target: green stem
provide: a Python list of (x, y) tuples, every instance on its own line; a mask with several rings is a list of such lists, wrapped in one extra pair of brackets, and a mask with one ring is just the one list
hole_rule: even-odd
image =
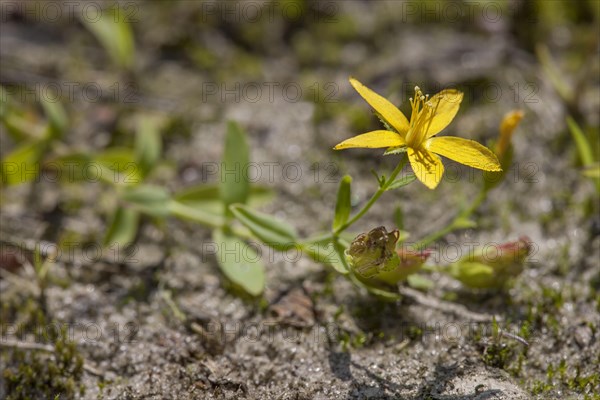
[(397, 175), (401, 172), (405, 165), (407, 161), (406, 155), (404, 155), (396, 167), (393, 171), (390, 176), (378, 189), (360, 211), (344, 224), (332, 232), (332, 236), (337, 236), (356, 222), (366, 214), (372, 206), (375, 203), (394, 181)]
[(304, 239), (299, 243), (302, 244), (307, 244), (318, 243), (329, 242), (333, 238), (333, 234), (330, 232), (310, 237)]
[(487, 190), (483, 187), (477, 196), (471, 204), (455, 216), (449, 224), (437, 231), (425, 237), (419, 242), (415, 244), (415, 249), (424, 249), (432, 243), (438, 240), (451, 232), (465, 226), (462, 222), (472, 214), (481, 204), (485, 199), (487, 195)]

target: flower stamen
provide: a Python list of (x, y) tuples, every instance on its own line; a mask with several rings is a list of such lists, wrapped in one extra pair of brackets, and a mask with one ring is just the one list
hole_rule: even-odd
[(415, 85), (415, 96), (410, 98), (412, 112), (409, 127), (409, 131), (406, 137), (407, 144), (412, 147), (419, 147), (425, 138), (428, 130), (435, 115), (439, 101), (435, 108), (429, 99), (429, 94), (423, 94), (419, 87)]

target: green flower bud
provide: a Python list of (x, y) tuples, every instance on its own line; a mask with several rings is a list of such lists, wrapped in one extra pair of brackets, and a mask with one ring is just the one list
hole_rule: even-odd
[(388, 271), (383, 271), (373, 278), (379, 281), (390, 285), (394, 285), (399, 282), (405, 280), (410, 275), (419, 271), (431, 253), (428, 249), (420, 252), (405, 249), (401, 249), (396, 251), (400, 262), (396, 268)]
[(531, 240), (523, 235), (518, 241), (505, 243), (498, 246), (488, 246), (481, 248), (475, 249), (474, 253), (462, 258), (457, 262), (450, 266), (450, 274), (455, 278), (467, 286), (474, 288), (502, 288), (511, 278), (515, 277), (521, 273), (525, 265), (525, 261), (531, 250)]
[(399, 265), (400, 260), (395, 250), (396, 243), (399, 237), (399, 231), (395, 230), (388, 233), (385, 227), (381, 226), (366, 233), (361, 234), (357, 236), (345, 252), (347, 261), (352, 270), (362, 277), (367, 278), (373, 277), (383, 271), (391, 271)]

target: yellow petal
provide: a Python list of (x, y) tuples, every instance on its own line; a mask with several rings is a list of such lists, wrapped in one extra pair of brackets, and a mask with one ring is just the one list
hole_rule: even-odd
[(355, 89), (374, 110), (392, 127), (402, 134), (405, 134), (409, 128), (409, 123), (407, 119), (399, 109), (386, 99), (365, 86), (354, 78), (350, 78), (350, 82)]
[(460, 163), (471, 167), (488, 171), (502, 171), (501, 167), (495, 154), (486, 147), (475, 141), (457, 137), (450, 137), (444, 136), (429, 139), (424, 146), (430, 151), (448, 158)]
[(407, 151), (412, 168), (417, 178), (430, 189), (434, 189), (439, 183), (443, 174), (444, 170), (443, 164), (438, 156), (423, 148), (416, 149), (408, 148)]
[(336, 145), (333, 149), (338, 150), (350, 148), (377, 148), (403, 146), (405, 142), (399, 134), (391, 131), (383, 130), (376, 130), (359, 135), (346, 140)]
[(427, 131), (426, 138), (429, 138), (435, 135), (447, 127), (454, 118), (457, 113), (463, 98), (463, 93), (454, 89), (446, 89), (431, 97), (429, 101), (432, 103), (435, 114)]

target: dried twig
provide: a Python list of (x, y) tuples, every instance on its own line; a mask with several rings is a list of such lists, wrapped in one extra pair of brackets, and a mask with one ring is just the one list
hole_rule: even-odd
[(454, 303), (441, 300), (432, 296), (429, 296), (417, 290), (403, 286), (398, 289), (401, 295), (411, 299), (417, 303), (446, 313), (450, 313), (468, 320), (476, 322), (491, 322), (495, 319), (497, 321), (502, 321), (501, 317), (488, 314), (478, 313), (469, 310), (465, 307), (459, 304)]

